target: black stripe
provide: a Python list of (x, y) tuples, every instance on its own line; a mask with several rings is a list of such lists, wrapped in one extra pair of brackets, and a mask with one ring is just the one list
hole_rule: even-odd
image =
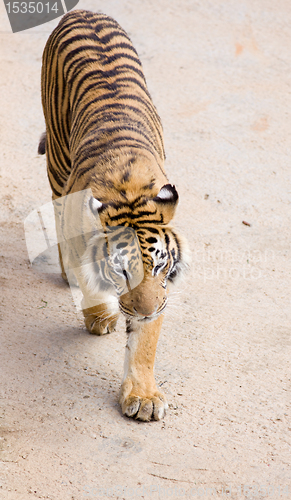
[(138, 223), (141, 224), (150, 224), (148, 223), (156, 224), (160, 225), (161, 223), (163, 226), (164, 222), (164, 219), (163, 214), (160, 214), (160, 219), (158, 220), (159, 219), (151, 220), (146, 219), (144, 220), (139, 220)]
[(110, 217), (111, 222), (112, 221), (116, 221), (119, 220), (123, 218), (137, 219), (142, 216), (152, 216), (156, 214), (156, 210), (155, 212), (142, 211), (144, 212), (142, 212), (138, 214), (134, 214), (130, 212), (124, 212), (115, 216)]
[(147, 234), (144, 231), (144, 230), (147, 231), (151, 232), (155, 234), (160, 234), (160, 232), (157, 228), (153, 227), (149, 227), (151, 226), (147, 227), (143, 227), (142, 234)]
[[(124, 42), (116, 41), (116, 42), (110, 45), (102, 46), (100, 48), (103, 52), (104, 53), (108, 54), (111, 51), (115, 49), (127, 49), (131, 51), (135, 54), (136, 58), (138, 58), (138, 55), (136, 51), (130, 42)], [(138, 61), (139, 65), (141, 65), (139, 58)], [(100, 38), (99, 41), (101, 41)], [(120, 32), (119, 35), (120, 37)]]
[[(114, 38), (118, 36), (121, 36), (127, 38), (129, 41), (130, 43), (130, 40), (124, 31), (120, 28), (119, 29), (113, 30), (109, 33), (103, 36), (98, 38), (99, 42), (103, 44), (107, 44)], [(133, 46), (131, 45), (129, 46), (136, 52)]]
[[(79, 173), (83, 173), (83, 167), (77, 162), (88, 161), (88, 155), (90, 160), (91, 165), (86, 166), (85, 169), (88, 171), (96, 167), (96, 161), (104, 152), (108, 151), (112, 151), (115, 149), (119, 149), (124, 141), (127, 143), (125, 145), (131, 148), (134, 148), (146, 150), (152, 153), (152, 149), (144, 142), (136, 138), (132, 138), (131, 136), (123, 136), (119, 137), (110, 139), (110, 145), (107, 141), (100, 145), (96, 144), (95, 147), (90, 150), (86, 149), (79, 152), (75, 157), (74, 162), (75, 164), (73, 170), (79, 169)], [(82, 160), (82, 156), (84, 157)]]
[[(77, 98), (81, 99), (85, 93), (87, 93), (92, 89), (100, 90), (105, 89), (109, 91), (108, 98), (112, 97), (116, 97), (116, 91), (119, 92), (123, 90), (127, 87), (132, 89), (131, 85), (126, 85), (127, 81), (133, 83), (137, 86), (139, 86), (142, 91), (145, 92), (150, 100), (150, 96), (145, 87), (140, 81), (135, 78), (125, 77), (121, 78), (117, 78), (112, 82), (107, 76), (105, 77), (103, 72), (98, 70), (93, 70), (88, 72), (78, 79), (78, 83), (74, 90), (75, 90), (75, 96), (77, 95), (81, 86), (88, 80), (88, 85), (84, 88), (83, 93)], [(141, 110), (132, 106), (132, 110), (136, 110), (137, 114), (141, 112)], [(128, 106), (120, 104), (125, 110)], [(100, 108), (94, 111), (100, 113)], [(118, 99), (123, 96), (117, 95)], [(95, 60), (89, 60), (88, 63), (89, 63)], [(113, 86), (115, 91), (113, 93), (112, 91)], [(116, 105), (120, 103), (113, 103), (111, 104)], [(131, 96), (134, 94), (126, 94)], [(94, 83), (89, 83), (91, 81)]]
[[(68, 45), (70, 45), (76, 42), (78, 42), (86, 40), (88, 44), (80, 46), (79, 47), (79, 51), (82, 50), (89, 50), (91, 49), (96, 51), (96, 49), (98, 45), (92, 43), (91, 45), (90, 33), (79, 33), (77, 34), (72, 36), (66, 40), (65, 40), (59, 44), (59, 52), (62, 52), (68, 48)], [(64, 38), (64, 36), (61, 37)]]
[(180, 261), (181, 259), (181, 248), (179, 238), (178, 238), (176, 233), (172, 230), (171, 231), (172, 234), (177, 247), (178, 254), (177, 257), (177, 261)]

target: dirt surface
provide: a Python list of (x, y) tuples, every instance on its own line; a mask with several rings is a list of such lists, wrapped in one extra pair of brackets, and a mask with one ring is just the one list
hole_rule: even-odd
[(291, 176), (290, 172), (291, 100), (290, 43), (291, 9), (290, 0), (179, 0), (101, 0), (97, 2), (81, 0), (78, 7), (112, 14), (129, 33), (141, 57), (150, 91), (164, 124), (167, 158), (166, 166), (170, 181), (176, 184), (181, 199), (175, 223), (187, 237), (194, 257), (190, 277), (172, 294), (158, 347), (156, 366), (156, 380), (167, 395), (171, 407), (163, 421), (144, 424), (122, 417), (118, 403), (126, 338), (123, 319), (116, 332), (98, 339), (85, 331), (82, 319), (75, 311), (70, 291), (58, 274), (43, 274), (30, 267), (25, 242), (23, 221), (31, 211), (51, 200), (44, 159), (36, 155), (39, 134), (45, 129), (40, 100), (41, 56), (46, 40), (58, 21), (13, 35), (2, 3), (0, 16), (1, 64), (0, 81), (1, 133), (0, 170), (0, 327), (1, 331), (0, 442), (0, 500), (44, 498), (52, 500), (115, 499), (222, 498), (286, 499), (291, 497), (290, 349), (290, 301), (291, 267), (290, 258)]

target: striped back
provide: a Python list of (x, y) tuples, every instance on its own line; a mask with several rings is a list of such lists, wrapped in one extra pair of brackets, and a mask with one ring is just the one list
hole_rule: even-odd
[(130, 163), (141, 151), (158, 166), (161, 175), (163, 171), (164, 153), (161, 122), (148, 92), (140, 61), (129, 38), (116, 21), (105, 15), (78, 10), (66, 14), (48, 39), (43, 56), (42, 79), (42, 99), (47, 128), (46, 144), (48, 163), (48, 175), (54, 197), (86, 188), (91, 181), (89, 172), (94, 168), (98, 179), (104, 177), (104, 165), (126, 155), (125, 163)]

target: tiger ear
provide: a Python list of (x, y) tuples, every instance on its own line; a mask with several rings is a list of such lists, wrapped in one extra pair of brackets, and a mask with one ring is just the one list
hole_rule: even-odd
[(163, 186), (158, 194), (154, 199), (155, 202), (166, 204), (168, 203), (175, 204), (177, 203), (179, 197), (177, 192), (175, 186), (171, 185), (172, 184), (168, 184)]
[(103, 204), (98, 200), (92, 196), (91, 196), (89, 201), (89, 205), (91, 212), (95, 215), (99, 214), (98, 213), (101, 209)]
[(173, 218), (178, 202), (179, 197), (176, 188), (172, 184), (168, 184), (163, 186), (157, 196), (152, 200), (159, 205), (163, 214), (163, 218), (165, 223), (167, 223)]

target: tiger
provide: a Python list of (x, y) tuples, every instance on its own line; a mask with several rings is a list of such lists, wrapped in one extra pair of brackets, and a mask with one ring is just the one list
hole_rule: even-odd
[[(63, 241), (59, 246), (59, 254), (63, 277), (69, 281), (73, 275), (83, 294), (82, 309), (86, 327), (91, 334), (103, 335), (114, 331), (120, 312), (125, 316), (127, 337), (125, 352), (124, 371), (119, 398), (122, 414), (143, 421), (163, 419), (168, 407), (166, 396), (157, 388), (154, 375), (155, 354), (167, 303), (169, 286), (189, 268), (190, 258), (186, 241), (170, 224), (176, 210), (179, 197), (175, 186), (169, 183), (164, 167), (165, 155), (161, 121), (148, 90), (140, 59), (129, 37), (114, 19), (104, 14), (81, 10), (74, 10), (64, 15), (49, 37), (43, 52), (41, 78), (41, 93), (46, 129), (39, 142), (39, 154), (46, 153), (47, 173), (56, 209), (56, 225)], [(77, 224), (83, 235), (79, 238), (71, 238)], [(79, 195), (78, 203), (72, 201)]]

